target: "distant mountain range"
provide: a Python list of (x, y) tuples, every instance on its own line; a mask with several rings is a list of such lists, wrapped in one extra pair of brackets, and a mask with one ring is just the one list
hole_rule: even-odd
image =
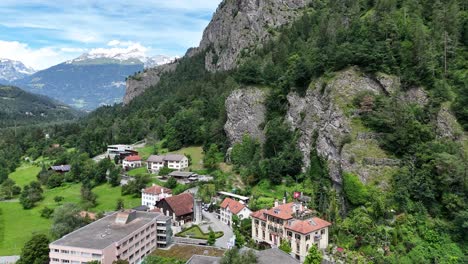
[(0, 128), (8, 127), (16, 125), (28, 125), (45, 122), (63, 121), (73, 119), (83, 114), (76, 110), (62, 103), (42, 95), (36, 95), (25, 91), (19, 88), (12, 86), (4, 86), (0, 85)]
[(153, 57), (147, 57), (138, 50), (132, 50), (128, 52), (113, 54), (108, 52), (104, 53), (95, 52), (83, 54), (77, 58), (51, 67), (47, 69), (35, 72), (20, 62), (8, 60), (1, 60), (0, 69), (0, 84), (17, 86), (27, 91), (38, 94), (45, 95), (49, 97), (81, 110), (90, 111), (102, 105), (111, 105), (115, 103), (120, 103), (125, 93), (125, 81), (127, 77), (145, 69), (168, 63), (175, 59), (166, 56), (160, 55)]

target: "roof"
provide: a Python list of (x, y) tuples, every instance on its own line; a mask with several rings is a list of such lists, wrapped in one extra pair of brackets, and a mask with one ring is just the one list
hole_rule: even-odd
[(116, 218), (120, 212), (116, 212), (111, 215), (102, 218), (71, 233), (66, 235), (59, 239), (51, 243), (51, 245), (57, 245), (61, 246), (85, 248), (101, 250), (106, 248), (116, 242), (120, 241), (142, 227), (154, 220), (166, 220), (171, 218), (160, 213), (144, 212), (135, 212), (134, 218), (126, 224), (120, 224), (116, 223)]
[(237, 214), (243, 209), (246, 207), (245, 205), (237, 201), (230, 198), (225, 198), (221, 204), (221, 207), (225, 209), (229, 209), (233, 214)]
[(180, 216), (188, 214), (193, 213), (193, 195), (190, 193), (183, 193), (181, 194), (165, 198), (161, 200), (161, 201), (165, 200), (171, 208), (174, 213), (176, 216)]
[(185, 158), (185, 156), (180, 154), (167, 154), (169, 155), (165, 155), (164, 158), (165, 161), (180, 161)]
[(227, 196), (231, 197), (241, 200), (248, 200), (249, 198), (250, 197), (243, 196), (228, 192), (221, 191), (217, 193), (225, 196)]
[(71, 170), (71, 165), (61, 165), (57, 166), (51, 166), (51, 168), (52, 170), (57, 171), (67, 172)]
[(300, 263), (300, 262), (293, 258), (293, 257), (277, 248), (273, 248), (265, 250), (256, 252), (257, 259), (257, 263), (260, 264), (270, 264), (274, 263), (289, 264), (295, 264)]
[(153, 184), (152, 186), (145, 189), (141, 192), (148, 194), (158, 195), (162, 193), (167, 193), (172, 194), (172, 190), (158, 185)]
[(206, 256), (198, 255), (192, 255), (192, 257), (185, 263), (188, 264), (219, 264), (221, 259), (221, 257)]
[(286, 229), (303, 234), (307, 234), (321, 229), (327, 227), (331, 225), (332, 224), (322, 219), (315, 217), (313, 217), (313, 218), (305, 220), (296, 220), (292, 221), (292, 223), (285, 226)]
[(170, 173), (169, 176), (178, 177), (182, 177), (187, 178), (194, 175), (196, 173), (192, 172), (188, 172), (178, 171), (174, 171)]
[(81, 211), (80, 214), (80, 216), (84, 218), (87, 217), (92, 220), (96, 220), (96, 214), (92, 212), (85, 211)]
[(265, 212), (268, 210), (266, 209), (261, 209), (261, 210), (253, 212), (252, 214), (251, 212), (251, 217), (253, 217), (264, 221), (268, 220), (265, 217)]
[(129, 156), (125, 157), (125, 159), (123, 160), (131, 162), (134, 161), (140, 161), (142, 160), (140, 156), (138, 155), (132, 155), (134, 156)]
[(164, 162), (164, 157), (166, 156), (156, 155), (151, 155), (147, 160), (147, 162), (157, 162), (161, 163)]
[(294, 203), (292, 202), (288, 203), (279, 205), (270, 209), (265, 212), (266, 214), (285, 220), (290, 219), (294, 216), (292, 216), (293, 212), (293, 207)]

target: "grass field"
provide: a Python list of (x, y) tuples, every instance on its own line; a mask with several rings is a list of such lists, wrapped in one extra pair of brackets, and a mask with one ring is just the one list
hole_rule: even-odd
[(125, 208), (132, 208), (141, 205), (141, 198), (135, 198), (131, 196), (121, 196), (121, 187), (113, 187), (108, 184), (104, 184), (93, 189), (93, 192), (98, 196), (97, 200), (98, 206), (89, 210), (94, 212), (105, 211), (114, 211), (117, 203), (117, 199), (122, 198), (124, 202)]
[[(195, 225), (177, 234), (176, 235), (176, 236), (181, 237), (187, 237), (199, 239), (208, 239), (209, 237), (209, 233), (205, 233), (201, 230), (199, 226)], [(218, 238), (223, 236), (223, 232), (221, 231), (215, 233), (215, 237)]]
[(149, 174), (147, 169), (146, 166), (144, 166), (139, 168), (133, 169), (127, 172), (128, 175), (131, 176), (142, 175)]
[(41, 170), (41, 168), (37, 166), (28, 164), (23, 164), (21, 167), (17, 168), (14, 172), (9, 175), (9, 178), (16, 182), (18, 186), (22, 187), (37, 179), (36, 177), (37, 175)]
[(174, 244), (170, 249), (166, 250), (161, 249), (157, 249), (151, 254), (164, 257), (173, 258), (180, 260), (186, 261), (195, 254), (199, 255), (203, 255), (220, 257), (224, 255), (224, 250), (212, 247), (198, 246), (190, 245), (186, 245)]

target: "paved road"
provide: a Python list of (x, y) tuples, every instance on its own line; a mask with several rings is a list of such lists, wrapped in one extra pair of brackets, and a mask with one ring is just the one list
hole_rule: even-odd
[(204, 232), (208, 232), (208, 226), (210, 226), (215, 232), (218, 231), (222, 231), (224, 232), (224, 236), (220, 238), (217, 239), (215, 245), (217, 247), (224, 248), (228, 248), (228, 244), (229, 240), (233, 237), (233, 232), (230, 227), (221, 222), (219, 219), (217, 219), (215, 214), (204, 211), (201, 213), (203, 214), (203, 218), (208, 220), (209, 224), (207, 225), (200, 225)]
[(16, 263), (16, 262), (19, 258), (21, 256), (0, 256), (0, 264), (11, 264)]

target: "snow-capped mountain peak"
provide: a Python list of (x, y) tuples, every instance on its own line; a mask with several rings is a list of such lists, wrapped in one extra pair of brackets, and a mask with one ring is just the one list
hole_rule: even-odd
[(1, 58), (0, 61), (0, 81), (2, 80), (5, 82), (10, 82), (23, 78), (28, 75), (35, 73), (35, 70), (29, 67), (25, 66), (22, 62), (8, 59)]

